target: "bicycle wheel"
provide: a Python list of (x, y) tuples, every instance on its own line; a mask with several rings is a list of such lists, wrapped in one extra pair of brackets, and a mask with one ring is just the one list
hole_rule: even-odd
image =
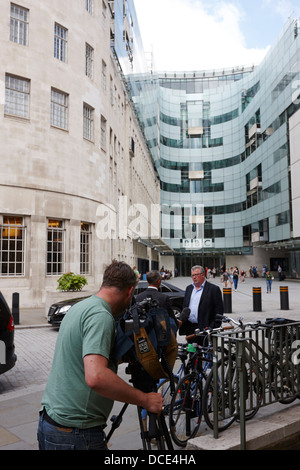
[(279, 363), (273, 362), (271, 366), (272, 393), (276, 399), (281, 398), (277, 401), (282, 404), (289, 404), (296, 400), (297, 397), (299, 397), (299, 392), (297, 384), (299, 383), (298, 378), (298, 371), (297, 369), (290, 359), (286, 358)]
[[(164, 415), (169, 415), (170, 411), (170, 407), (172, 396), (172, 389), (171, 385), (170, 380), (169, 378), (164, 378), (166, 379), (161, 380), (158, 386), (157, 391), (157, 392), (162, 394), (163, 397)], [(178, 377), (174, 375), (174, 381), (175, 391), (178, 383)]]
[[(246, 394), (245, 401), (245, 419), (248, 420), (252, 419), (258, 412), (263, 399), (263, 389), (261, 380), (262, 374), (261, 369), (253, 361), (252, 364), (246, 363), (245, 366), (245, 371), (246, 373), (245, 378), (244, 389)], [(239, 422), (241, 420), (239, 416), (235, 419)]]
[[(222, 363), (220, 360), (217, 364), (218, 370), (218, 430), (222, 431), (228, 428), (236, 419), (235, 413), (236, 407), (236, 387), (233, 378), (235, 374), (235, 364), (231, 367), (225, 367), (224, 372), (220, 370)], [(203, 392), (203, 415), (208, 426), (213, 430), (214, 424), (214, 378), (213, 369), (212, 369), (207, 379)]]
[(171, 400), (169, 421), (170, 427), (170, 431), (173, 441), (180, 447), (185, 447), (189, 439), (195, 437), (200, 426), (202, 410), (202, 383), (196, 375), (192, 374), (188, 374), (179, 381), (176, 391)]

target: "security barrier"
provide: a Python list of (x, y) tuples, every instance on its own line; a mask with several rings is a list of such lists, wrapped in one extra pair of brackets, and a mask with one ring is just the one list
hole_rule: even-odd
[(256, 312), (261, 312), (262, 310), (261, 291), (261, 287), (253, 287), (253, 311)]
[(224, 313), (232, 313), (232, 289), (230, 288), (223, 288), (223, 299)]

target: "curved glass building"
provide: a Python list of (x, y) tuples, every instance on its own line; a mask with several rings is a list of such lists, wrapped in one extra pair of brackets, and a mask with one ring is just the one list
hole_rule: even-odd
[(261, 270), (265, 264), (274, 271), (280, 263), (289, 276), (297, 277), (300, 267), (299, 258), (300, 228), (297, 219), (299, 200), (298, 180), (299, 172), (300, 117), (298, 96), (300, 89), (300, 22), (290, 19), (261, 64), (256, 67), (181, 73), (154, 73), (150, 76), (131, 75), (131, 86), (139, 116), (161, 180), (162, 228), (162, 238), (174, 249), (175, 265), (181, 274), (189, 274), (191, 265), (198, 263), (209, 267), (225, 265), (229, 267), (235, 265), (245, 269), (254, 264)]

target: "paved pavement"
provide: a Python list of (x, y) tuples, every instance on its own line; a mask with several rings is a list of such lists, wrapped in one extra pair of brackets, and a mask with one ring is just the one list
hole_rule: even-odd
[[(36, 432), (40, 402), (51, 365), (58, 330), (48, 326), (43, 308), (33, 310), (29, 309), (20, 311), (20, 325), (16, 326), (15, 341), (18, 358), (16, 366), (10, 371), (0, 376), (0, 450), (37, 450)], [(245, 321), (258, 319), (263, 320), (270, 317), (283, 317), (300, 321), (300, 283), (291, 281), (278, 282), (274, 279), (271, 294), (267, 294), (265, 280), (246, 278), (245, 282), (239, 284), (237, 292), (232, 291), (232, 315), (236, 318), (243, 317)], [(269, 445), (279, 439), (283, 440), (289, 436), (300, 432), (300, 408), (297, 402), (289, 406), (273, 405), (260, 410), (257, 416), (246, 425), (247, 448), (257, 449), (262, 445)], [(136, 407), (129, 406), (124, 415), (122, 424), (115, 432), (110, 443), (111, 450), (135, 450), (142, 449), (138, 426)], [(205, 449), (213, 450), (238, 448), (240, 435), (238, 424), (233, 426), (228, 430), (220, 434), (219, 440), (214, 439), (211, 431), (205, 425), (201, 424), (199, 435), (190, 442), (189, 448), (194, 450)], [(283, 311), (280, 307), (279, 286), (288, 286), (289, 294), (289, 310)], [(262, 312), (253, 312), (253, 287), (261, 287), (262, 297)], [(190, 282), (190, 278), (174, 278), (171, 283), (183, 288)], [(121, 403), (115, 403), (112, 414), (118, 414), (122, 407)], [(125, 367), (123, 364), (119, 370), (120, 375), (126, 380)], [(219, 278), (211, 281), (223, 288)]]

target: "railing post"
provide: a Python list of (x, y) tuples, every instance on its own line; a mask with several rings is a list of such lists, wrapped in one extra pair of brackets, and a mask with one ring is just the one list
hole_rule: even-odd
[(241, 450), (246, 450), (246, 422), (245, 418), (246, 410), (246, 397), (247, 389), (246, 382), (245, 365), (244, 342), (246, 340), (238, 340), (237, 343), (237, 381), (238, 381), (237, 385), (239, 388), (239, 394), (240, 408), (239, 412), (240, 426), (240, 430)]
[(214, 423), (213, 429), (214, 433), (214, 438), (217, 439), (218, 437), (218, 382), (218, 339), (217, 335), (212, 335), (213, 341), (213, 403), (214, 417), (213, 415)]

